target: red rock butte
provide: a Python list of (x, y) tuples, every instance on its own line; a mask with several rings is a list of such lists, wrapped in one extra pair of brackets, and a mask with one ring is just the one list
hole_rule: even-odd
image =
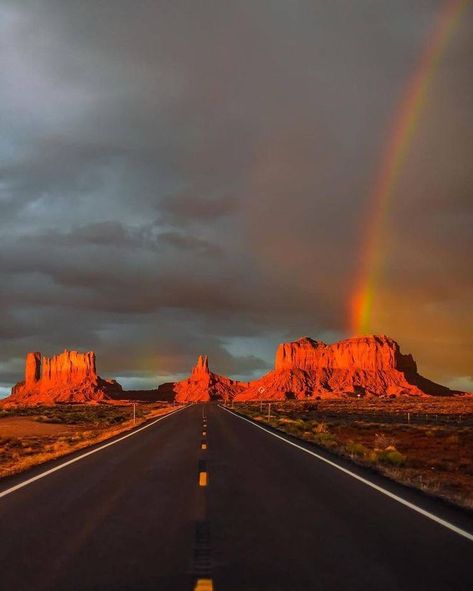
[(67, 351), (48, 359), (37, 352), (28, 353), (26, 360), (25, 380), (15, 385), (11, 394), (2, 404), (13, 405), (68, 403), (87, 403), (124, 400), (195, 402), (219, 400), (229, 401), (308, 399), (352, 397), (395, 397), (463, 394), (434, 383), (418, 374), (416, 364), (411, 355), (402, 354), (397, 342), (386, 336), (367, 336), (348, 339), (330, 345), (307, 337), (292, 342), (280, 344), (276, 353), (274, 369), (255, 381), (249, 382), (236, 381), (210, 371), (207, 356), (199, 356), (190, 376), (182, 381), (161, 384), (157, 390), (125, 392), (115, 380), (106, 381), (97, 375), (95, 353)]
[(41, 404), (68, 403), (97, 402), (111, 398), (122, 391), (121, 386), (114, 380), (104, 380), (97, 375), (95, 353), (91, 352), (82, 353), (66, 350), (62, 353), (50, 358), (43, 356), (38, 352), (31, 352), (27, 354), (25, 368), (25, 380), (16, 384), (13, 388), (10, 396), (5, 400), (5, 404)]
[(201, 402), (213, 400), (228, 400), (233, 398), (247, 387), (249, 383), (235, 381), (223, 376), (214, 373), (209, 370), (208, 357), (200, 355), (189, 378), (175, 383), (171, 386), (177, 402)]
[(368, 336), (348, 339), (331, 345), (306, 337), (293, 342), (280, 344), (277, 350), (274, 370), (257, 380), (250, 383), (249, 387), (235, 397), (236, 400), (273, 400), (316, 398), (334, 398), (348, 396), (411, 396), (446, 395), (455, 393), (447, 388), (429, 381), (418, 374), (416, 364), (411, 355), (403, 355), (397, 342), (387, 336)]

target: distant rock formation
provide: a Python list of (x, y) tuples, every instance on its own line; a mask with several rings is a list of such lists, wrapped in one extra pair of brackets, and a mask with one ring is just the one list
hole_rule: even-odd
[(207, 356), (199, 356), (197, 363), (194, 367), (190, 377), (179, 382), (173, 383), (172, 388), (177, 402), (201, 402), (213, 400), (228, 400), (234, 397), (238, 393), (248, 387), (248, 383), (235, 381), (223, 376), (221, 376), (210, 371)]
[(99, 377), (96, 372), (96, 358), (93, 352), (80, 353), (76, 351), (66, 351), (51, 358), (43, 356), (38, 352), (27, 353), (25, 368), (25, 380), (15, 385), (10, 396), (2, 402), (6, 405), (25, 405), (92, 402), (97, 402), (108, 399), (122, 392), (121, 386), (114, 380), (105, 380)]
[(94, 352), (80, 353), (68, 350), (50, 359), (37, 352), (28, 353), (25, 368), (25, 380), (15, 385), (10, 396), (3, 401), (2, 405), (24, 405), (66, 403), (88, 403), (112, 401), (174, 401), (182, 403), (218, 400), (275, 400), (316, 398), (358, 397), (441, 396), (464, 393), (452, 391), (419, 375), (412, 355), (403, 355), (397, 342), (386, 336), (369, 336), (347, 339), (331, 345), (307, 337), (279, 345), (276, 353), (274, 370), (252, 382), (239, 382), (210, 371), (207, 356), (199, 356), (190, 376), (185, 380), (162, 384), (155, 390), (125, 392), (115, 380), (108, 381), (97, 376)]
[(417, 366), (411, 355), (403, 355), (397, 342), (387, 336), (368, 336), (348, 339), (331, 345), (305, 337), (293, 342), (280, 344), (277, 350), (275, 362), (275, 369), (259, 379), (249, 384), (248, 388), (236, 395), (236, 400), (276, 400), (310, 398), (329, 398), (345, 396), (361, 397), (368, 396), (405, 396), (446, 395), (455, 393), (445, 387), (434, 383), (417, 374)]

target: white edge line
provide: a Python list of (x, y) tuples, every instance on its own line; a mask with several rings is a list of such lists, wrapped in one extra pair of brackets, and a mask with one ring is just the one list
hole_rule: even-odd
[(245, 421), (292, 446), (308, 454), (313, 456), (322, 461), (359, 481), (390, 498), (448, 529), (465, 538), (473, 542), (473, 534), (466, 531), (424, 509), (381, 487), (332, 461), (306, 448), (291, 441), (280, 435), (275, 433), (251, 420), (220, 405), (219, 407), (240, 419)]
[(0, 498), (12, 493), (32, 483), (49, 475), (74, 463), (80, 460), (128, 438), (152, 426), (162, 420), (188, 407), (186, 406), (170, 412), (158, 418), (150, 423), (131, 432), (111, 442), (105, 444), (52, 468), (24, 481), (1, 492), (0, 493)]

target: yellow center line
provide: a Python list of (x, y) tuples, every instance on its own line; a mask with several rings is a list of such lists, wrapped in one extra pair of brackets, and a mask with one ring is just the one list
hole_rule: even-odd
[(199, 475), (199, 486), (203, 487), (207, 486), (208, 481), (208, 477), (207, 472), (200, 472)]
[(194, 588), (194, 591), (213, 591), (213, 583), (212, 579), (198, 579)]
[(202, 443), (201, 445), (201, 449), (203, 450), (207, 449), (207, 443)]

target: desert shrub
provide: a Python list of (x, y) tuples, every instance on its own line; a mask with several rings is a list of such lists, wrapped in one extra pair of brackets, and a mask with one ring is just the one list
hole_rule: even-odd
[(380, 432), (381, 433), (376, 433), (375, 436), (374, 445), (375, 449), (384, 450), (385, 450), (389, 447), (394, 447), (395, 443), (395, 441), (393, 438), (386, 435)]
[(406, 460), (406, 456), (402, 454), (396, 449), (391, 449), (387, 450), (384, 450), (378, 453), (378, 461), (385, 464), (396, 466), (401, 466), (405, 464)]
[(281, 425), (289, 424), (293, 424), (298, 422), (293, 419), (292, 419), (285, 417), (279, 417), (278, 420)]
[(326, 446), (329, 445), (336, 443), (336, 439), (334, 435), (328, 432), (319, 433), (315, 434), (314, 439), (316, 442)]
[(326, 423), (324, 422), (318, 422), (317, 424), (316, 422), (313, 428), (313, 431), (318, 434), (324, 433), (328, 433), (328, 427)]
[(294, 421), (294, 422), (286, 424), (285, 429), (287, 432), (292, 433), (297, 435), (305, 431), (305, 426), (304, 422), (296, 421)]
[(33, 454), (37, 452), (37, 449), (29, 445), (30, 446), (25, 446), (23, 449), (23, 454), (28, 455), (29, 455)]
[(360, 443), (352, 442), (354, 441), (350, 441), (346, 444), (345, 449), (351, 456), (364, 457), (368, 455), (370, 450), (367, 447)]
[(92, 438), (96, 433), (95, 431), (91, 430), (86, 430), (84, 431), (76, 433), (84, 440), (86, 440)]
[(371, 463), (375, 463), (374, 464), (378, 462), (378, 452), (374, 450), (369, 450), (367, 456), (366, 454), (365, 459)]
[[(36, 415), (35, 420), (46, 423), (74, 425), (75, 424), (86, 425), (90, 424), (104, 427), (117, 425), (131, 418), (132, 411), (131, 407), (118, 407), (105, 405), (101, 405), (80, 407), (76, 405), (58, 405), (53, 407), (44, 407), (36, 408)], [(137, 419), (143, 417), (145, 413), (139, 406), (136, 410)]]
[(76, 433), (67, 437), (66, 441), (68, 442), (66, 443), (72, 444), (80, 440), (81, 440), (81, 435)]
[(1, 437), (0, 445), (1, 445), (7, 449), (20, 448), (22, 447), (22, 442), (20, 438), (14, 437), (3, 437), (2, 439)]

